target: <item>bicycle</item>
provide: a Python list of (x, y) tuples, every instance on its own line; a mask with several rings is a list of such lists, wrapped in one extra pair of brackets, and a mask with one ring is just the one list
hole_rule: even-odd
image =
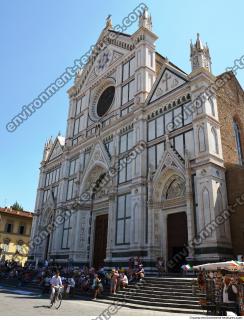
[(62, 288), (55, 288), (55, 292), (52, 300), (51, 303), (50, 307), (52, 307), (54, 305), (56, 309), (59, 309), (62, 303), (62, 298), (63, 300), (62, 293)]

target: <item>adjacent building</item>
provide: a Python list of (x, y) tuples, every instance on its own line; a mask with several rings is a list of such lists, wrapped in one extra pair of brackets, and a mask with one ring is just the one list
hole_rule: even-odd
[(23, 266), (27, 259), (29, 251), (29, 244), (31, 231), (32, 221), (32, 213), (25, 211), (17, 211), (7, 207), (5, 208), (0, 208), (0, 261), (15, 261)]
[(243, 176), (244, 124), (244, 93), (233, 73), (228, 71), (216, 77), (211, 70), (211, 59), (208, 46), (203, 44), (199, 36), (190, 47), (191, 73), (186, 73), (168, 59), (156, 51), (155, 41), (159, 38), (153, 31), (151, 17), (145, 9), (140, 15), (138, 29), (132, 34), (120, 33), (113, 29), (112, 22), (109, 18), (85, 67), (77, 73), (73, 86), (68, 90), (69, 104), (66, 137), (58, 135), (55, 140), (50, 139), (45, 145), (40, 171), (32, 233), (33, 246), (29, 259), (33, 261), (43, 261), (47, 259), (62, 263), (69, 261), (75, 264), (99, 265), (103, 263), (107, 266), (127, 265), (129, 257), (138, 256), (143, 258), (145, 268), (154, 268), (157, 257), (163, 256), (168, 270), (177, 270), (186, 260), (194, 263), (229, 259), (235, 254), (243, 254), (243, 206), (238, 206), (238, 214), (232, 217), (227, 209), (229, 204), (244, 192)]

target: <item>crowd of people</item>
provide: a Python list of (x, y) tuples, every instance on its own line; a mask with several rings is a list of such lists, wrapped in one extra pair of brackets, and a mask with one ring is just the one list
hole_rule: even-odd
[(10, 279), (16, 280), (19, 286), (20, 286), (30, 283), (34, 283), (41, 288), (43, 294), (50, 293), (50, 285), (52, 277), (58, 270), (62, 281), (63, 291), (66, 296), (74, 296), (75, 292), (86, 293), (91, 293), (94, 300), (95, 298), (105, 290), (112, 294), (116, 294), (118, 290), (122, 290), (127, 287), (129, 283), (140, 281), (144, 278), (145, 272), (143, 267), (142, 260), (138, 257), (129, 259), (127, 268), (123, 268), (119, 266), (116, 266), (110, 270), (106, 269), (102, 265), (98, 268), (90, 267), (84, 265), (80, 267), (68, 265), (59, 265), (55, 263), (49, 263), (47, 261), (41, 266), (37, 267), (27, 262), (24, 267), (20, 266), (17, 262), (8, 261), (0, 262), (0, 279)]

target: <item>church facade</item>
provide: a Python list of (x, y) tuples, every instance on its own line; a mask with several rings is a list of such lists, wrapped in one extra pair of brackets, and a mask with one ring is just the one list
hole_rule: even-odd
[(55, 140), (50, 139), (45, 145), (40, 175), (32, 233), (33, 244), (29, 259), (35, 261), (47, 260), (63, 263), (114, 266), (126, 266), (130, 257), (140, 256), (146, 269), (154, 268), (157, 257), (163, 257), (168, 270), (174, 270), (187, 261), (197, 262), (214, 261), (230, 258), (233, 252), (230, 229), (224, 159), (218, 101), (218, 86), (228, 81), (228, 73), (216, 78), (211, 71), (211, 60), (208, 47), (202, 43), (198, 35), (190, 49), (191, 73), (187, 74), (156, 51), (155, 43), (158, 37), (152, 30), (151, 18), (146, 9), (140, 17), (137, 31), (131, 35), (114, 31), (110, 17), (100, 36), (94, 52), (84, 68), (76, 76), (73, 86), (68, 90), (69, 106), (66, 136), (57, 136)]

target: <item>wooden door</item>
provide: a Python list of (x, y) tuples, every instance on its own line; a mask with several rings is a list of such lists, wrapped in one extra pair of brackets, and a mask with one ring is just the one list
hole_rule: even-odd
[(186, 258), (185, 253), (187, 254), (185, 246), (185, 243), (186, 245), (188, 240), (187, 223), (187, 217), (186, 215), (183, 211), (182, 213), (178, 213), (170, 214), (169, 213), (167, 221), (168, 241), (168, 260), (169, 260), (177, 256), (177, 262), (173, 268), (169, 268), (170, 273), (171, 272), (180, 272), (181, 270), (181, 266), (186, 263)]
[(95, 224), (95, 238), (94, 243), (93, 264), (96, 269), (97, 268), (102, 264), (104, 263), (104, 259), (106, 258), (107, 236), (108, 222), (108, 216), (109, 215), (105, 214), (104, 215), (100, 215), (96, 217)]

